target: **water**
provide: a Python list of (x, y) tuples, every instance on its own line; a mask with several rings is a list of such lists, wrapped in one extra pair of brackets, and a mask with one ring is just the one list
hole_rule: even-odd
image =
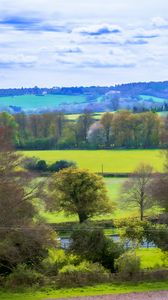
[[(60, 238), (61, 247), (64, 249), (68, 249), (70, 245), (70, 238), (68, 237), (62, 237), (64, 238)], [(139, 248), (156, 248), (155, 244), (151, 242), (149, 242), (145, 240), (140, 244)], [(120, 241), (120, 236), (116, 234), (117, 235), (109, 235), (108, 237), (112, 239), (114, 242), (119, 243)], [(129, 240), (125, 242), (125, 248), (128, 249), (134, 248), (133, 247), (133, 243)]]

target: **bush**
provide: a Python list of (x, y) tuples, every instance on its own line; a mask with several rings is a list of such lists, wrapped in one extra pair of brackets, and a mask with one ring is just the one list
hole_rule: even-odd
[(49, 166), (49, 168), (48, 168), (50, 172), (58, 172), (63, 169), (73, 167), (77, 166), (76, 165), (76, 163), (72, 161), (61, 160), (59, 161), (58, 161)]
[(97, 263), (93, 264), (86, 261), (83, 261), (83, 262), (76, 266), (71, 264), (72, 265), (67, 265), (62, 268), (59, 272), (58, 277), (58, 282), (59, 286), (63, 287), (64, 286), (69, 287), (76, 286), (80, 286), (91, 285), (96, 283), (100, 283), (107, 282), (110, 280), (110, 273), (99, 264)]
[(45, 172), (46, 170), (47, 172), (47, 167), (48, 169), (47, 164), (45, 160), (39, 160), (36, 165), (36, 170)]
[(6, 287), (14, 289), (20, 287), (24, 288), (25, 287), (30, 287), (34, 285), (43, 285), (45, 281), (45, 279), (44, 275), (41, 274), (34, 270), (29, 268), (25, 265), (23, 264), (21, 264), (17, 266), (13, 271), (7, 278), (6, 283)]
[(115, 271), (114, 261), (123, 253), (123, 248), (120, 244), (116, 243), (114, 243), (111, 239), (106, 237), (101, 229), (96, 229), (92, 228), (86, 224), (81, 224), (83, 225), (80, 225), (72, 232), (70, 250), (74, 253), (81, 256), (83, 260), (84, 259), (85, 259), (94, 263), (98, 263), (102, 264), (104, 268), (108, 269), (112, 272), (116, 272)]
[(75, 255), (71, 254), (65, 253), (65, 251), (61, 249), (59, 250), (54, 249), (50, 249), (49, 251), (49, 255), (43, 262), (43, 267), (46, 274), (50, 276), (54, 276), (58, 275), (59, 270), (63, 268), (65, 266), (69, 264), (71, 265), (72, 264), (76, 265), (80, 263), (80, 258)]
[(123, 254), (116, 260), (115, 265), (118, 271), (119, 275), (120, 278), (126, 280), (135, 279), (140, 273), (140, 257), (136, 256), (135, 252), (127, 252)]
[(28, 158), (24, 159), (23, 164), (26, 169), (31, 170), (36, 170), (36, 167), (38, 160), (36, 157), (31, 157), (33, 158)]

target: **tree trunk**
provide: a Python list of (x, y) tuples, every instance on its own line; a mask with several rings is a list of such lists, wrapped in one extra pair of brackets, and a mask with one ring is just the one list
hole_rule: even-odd
[(83, 212), (84, 213), (79, 213), (78, 216), (79, 216), (79, 220), (80, 224), (84, 222), (88, 219), (88, 216)]

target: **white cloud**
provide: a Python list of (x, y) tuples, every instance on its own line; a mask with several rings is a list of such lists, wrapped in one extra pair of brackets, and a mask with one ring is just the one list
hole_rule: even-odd
[(156, 27), (168, 27), (168, 20), (164, 19), (166, 18), (158, 17), (154, 17), (152, 20), (152, 25)]
[(95, 25), (91, 25), (75, 28), (74, 31), (75, 32), (83, 34), (96, 36), (96, 35), (113, 34), (122, 32), (122, 28), (121, 27), (117, 25), (105, 24), (93, 24)]
[[(5, 76), (1, 79), (0, 86), (29, 85), (76, 85), (84, 84), (88, 85), (97, 84), (110, 84), (124, 81), (166, 79), (168, 66), (167, 48), (168, 40), (168, 31), (164, 29), (168, 27), (167, 11), (168, 5), (167, 0), (152, 0), (152, 6), (150, 1), (143, 0), (139, 1), (131, 0), (124, 1), (122, 0), (115, 1), (111, 0), (87, 0), (83, 1), (75, 0), (48, 0), (0, 0), (0, 66)], [(157, 15), (161, 17), (153, 17)]]

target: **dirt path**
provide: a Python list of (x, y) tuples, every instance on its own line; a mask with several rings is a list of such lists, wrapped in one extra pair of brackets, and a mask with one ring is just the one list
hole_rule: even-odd
[[(153, 292), (137, 293), (133, 293), (118, 295), (112, 295), (96, 296), (90, 297), (92, 296), (85, 297), (67, 298), (65, 299), (76, 300), (168, 300), (168, 291), (164, 291), (162, 292)], [(44, 299), (47, 300), (58, 300), (58, 299), (48, 298), (50, 299)], [(59, 298), (59, 299), (60, 300), (64, 300), (63, 298)]]

